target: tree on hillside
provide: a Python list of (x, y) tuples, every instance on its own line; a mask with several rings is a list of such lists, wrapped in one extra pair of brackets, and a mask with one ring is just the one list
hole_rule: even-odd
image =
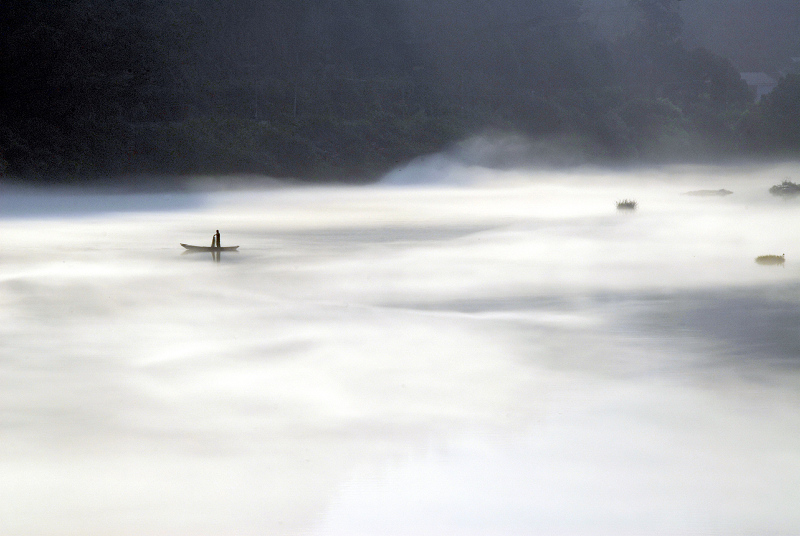
[(759, 134), (767, 141), (769, 150), (778, 153), (796, 155), (800, 154), (800, 74), (790, 74), (780, 80), (776, 88), (770, 93), (764, 97), (758, 108), (759, 123), (763, 129)]
[(407, 13), (414, 33), (415, 53), (431, 83), (463, 108), (480, 107), (501, 118), (522, 121), (530, 132), (548, 132), (560, 129), (572, 120), (570, 115), (592, 101), (592, 96), (609, 83), (610, 63), (606, 48), (580, 19), (581, 14), (579, 1), (543, 0), (535, 2), (520, 0), (440, 0), (432, 3), (415, 0), (407, 3)]
[(667, 92), (677, 84), (681, 76), (680, 66), (684, 50), (678, 39), (681, 27), (681, 20), (678, 11), (678, 0), (629, 0), (630, 5), (639, 16), (638, 23), (630, 29), (628, 33), (615, 42), (614, 51), (618, 72), (625, 86), (639, 97), (646, 98), (664, 98)]
[(0, 6), (0, 80), (0, 148), (12, 173), (90, 173), (110, 168), (124, 150), (125, 124), (130, 119), (161, 121), (178, 117), (180, 109), (176, 91), (176, 73), (170, 70), (170, 52), (176, 48), (169, 22), (173, 14), (157, 0), (73, 0), (54, 3), (41, 0), (5, 0)]

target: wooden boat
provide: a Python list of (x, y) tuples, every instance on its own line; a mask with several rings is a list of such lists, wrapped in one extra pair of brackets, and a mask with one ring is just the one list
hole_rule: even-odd
[(214, 247), (210, 246), (199, 246), (189, 245), (181, 243), (180, 245), (184, 247), (187, 251), (208, 252), (233, 251), (237, 250), (239, 246)]
[(756, 258), (755, 262), (762, 265), (784, 265), (785, 261), (785, 254), (780, 255), (770, 255), (760, 256)]
[(695, 196), (705, 197), (714, 196), (725, 196), (730, 195), (734, 192), (724, 189), (717, 190), (699, 190), (687, 192), (682, 195)]

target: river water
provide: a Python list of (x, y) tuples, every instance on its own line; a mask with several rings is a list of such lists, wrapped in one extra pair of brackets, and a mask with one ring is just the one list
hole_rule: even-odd
[[(406, 166), (372, 186), (223, 188), (224, 178), (178, 192), (142, 195), (0, 189), (0, 532), (6, 535), (264, 535), (790, 534), (800, 530), (800, 204), (770, 196), (768, 187), (800, 174), (798, 165), (727, 168), (663, 168), (632, 172), (495, 170), (435, 158)], [(183, 254), (180, 242), (207, 246), (218, 228), (224, 245), (240, 245), (239, 253)], [(727, 196), (685, 196), (685, 191), (723, 188), (735, 192)], [(783, 266), (759, 266), (756, 256), (786, 254)], [(617, 212), (616, 200), (636, 199), (636, 211)]]

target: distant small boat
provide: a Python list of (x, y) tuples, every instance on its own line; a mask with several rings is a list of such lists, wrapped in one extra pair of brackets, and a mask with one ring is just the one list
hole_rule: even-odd
[(770, 255), (760, 256), (755, 259), (755, 262), (762, 265), (783, 265), (785, 262), (785, 254), (780, 255)]
[(232, 251), (236, 251), (239, 246), (216, 247), (208, 246), (199, 246), (189, 245), (181, 243), (180, 245), (189, 251), (208, 252)]
[(717, 190), (700, 190), (692, 191), (684, 193), (684, 195), (695, 196), (725, 196), (730, 195), (734, 192), (724, 189)]

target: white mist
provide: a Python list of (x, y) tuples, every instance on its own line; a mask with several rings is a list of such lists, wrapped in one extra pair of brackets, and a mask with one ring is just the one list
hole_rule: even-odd
[[(635, 173), (500, 171), (439, 161), (407, 166), (371, 187), (268, 188), (261, 190), (139, 196), (3, 194), (0, 269), (0, 513), (3, 535), (432, 534), (743, 534), (800, 532), (800, 370), (800, 235), (797, 204), (769, 196), (768, 187), (800, 172), (797, 166), (743, 169), (673, 168)], [(207, 245), (218, 228), (224, 245), (241, 246), (214, 263), (210, 254), (182, 255), (179, 242)], [(732, 189), (728, 197), (688, 198), (686, 190)], [(786, 254), (785, 266), (758, 266), (756, 255)], [(626, 197), (639, 202), (634, 213), (617, 213), (615, 202)]]

